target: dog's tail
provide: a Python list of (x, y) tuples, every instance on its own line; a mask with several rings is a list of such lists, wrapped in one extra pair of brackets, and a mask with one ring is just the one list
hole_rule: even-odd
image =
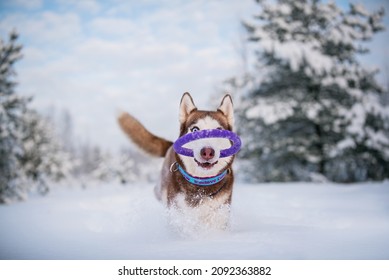
[(172, 146), (172, 142), (159, 137), (154, 135), (147, 130), (140, 122), (128, 113), (121, 113), (118, 118), (119, 125), (126, 135), (138, 146), (146, 152), (154, 156), (160, 157), (164, 157), (168, 149)]

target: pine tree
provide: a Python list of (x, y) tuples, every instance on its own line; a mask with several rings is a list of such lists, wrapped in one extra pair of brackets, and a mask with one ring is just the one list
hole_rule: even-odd
[(371, 40), (374, 34), (384, 29), (382, 24), (383, 10), (371, 13), (362, 6), (351, 4), (348, 12), (341, 11), (333, 2), (325, 3), (315, 0), (280, 0), (275, 2), (258, 1), (262, 8), (254, 23), (245, 23), (250, 41), (255, 44), (258, 73), (251, 80), (259, 81), (255, 87), (242, 95), (239, 102), (238, 125), (239, 131), (246, 143), (240, 155), (247, 163), (246, 168), (255, 180), (271, 181), (311, 180), (324, 177), (331, 180), (344, 182), (361, 181), (370, 179), (379, 180), (389, 177), (389, 109), (381, 104), (380, 99), (383, 90), (376, 80), (377, 70), (371, 70), (361, 65), (358, 58), (369, 51), (362, 42)]
[(156, 172), (154, 171), (158, 170), (157, 161), (149, 158), (148, 156), (136, 151), (122, 148), (117, 153), (112, 156), (109, 152), (99, 155), (98, 166), (90, 173), (92, 180), (93, 179), (105, 182), (117, 182), (122, 184), (126, 184), (136, 182), (151, 182), (156, 180), (155, 176)]
[(15, 73), (13, 64), (21, 58), (21, 46), (16, 43), (18, 36), (15, 31), (10, 33), (9, 42), (5, 42), (0, 38), (0, 203), (4, 203), (13, 198), (23, 199), (24, 189), (24, 183), (25, 177), (19, 160), (23, 153), (22, 133), (23, 125), (23, 117), (26, 112), (29, 99), (18, 96), (15, 92), (16, 83), (14, 80)]
[(67, 176), (71, 166), (68, 154), (63, 149), (59, 142), (49, 121), (40, 116), (36, 111), (29, 108), (30, 98), (19, 96), (15, 91), (16, 83), (14, 80), (15, 73), (13, 64), (21, 58), (21, 51), (22, 47), (16, 43), (18, 36), (15, 32), (11, 32), (8, 44), (0, 40), (0, 203), (6, 203), (16, 199), (20, 200), (25, 198), (28, 192), (32, 190), (36, 186), (39, 192), (46, 193), (49, 189), (49, 181), (57, 181)]
[(30, 182), (29, 183), (30, 187), (35, 186), (38, 192), (45, 194), (49, 191), (51, 182), (57, 182), (69, 176), (72, 165), (69, 153), (65, 151), (61, 144), (58, 140), (52, 124), (49, 120), (44, 118), (35, 111), (30, 109), (24, 116), (23, 121), (23, 154), (20, 159), (22, 168)]

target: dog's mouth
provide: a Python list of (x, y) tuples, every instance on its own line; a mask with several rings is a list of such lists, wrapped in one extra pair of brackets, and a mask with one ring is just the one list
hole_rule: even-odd
[(195, 161), (198, 165), (199, 166), (205, 169), (210, 169), (215, 165), (219, 162), (218, 161), (212, 162), (214, 163), (208, 162), (204, 162), (202, 163), (198, 161), (195, 159), (194, 159)]

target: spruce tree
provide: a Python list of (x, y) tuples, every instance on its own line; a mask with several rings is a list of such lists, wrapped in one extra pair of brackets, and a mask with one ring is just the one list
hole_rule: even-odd
[(38, 192), (45, 193), (49, 190), (49, 182), (53, 181), (57, 181), (67, 176), (68, 172), (72, 168), (68, 155), (64, 150), (59, 142), (49, 121), (45, 119), (28, 106), (32, 98), (23, 97), (19, 96), (15, 91), (16, 84), (15, 77), (14, 63), (22, 57), (21, 52), (22, 47), (16, 43), (18, 36), (15, 32), (11, 32), (8, 43), (0, 39), (0, 203), (5, 203), (25, 198), (28, 192), (37, 187)]
[(23, 153), (22, 133), (23, 127), (23, 117), (26, 112), (29, 99), (18, 96), (15, 92), (16, 83), (14, 79), (15, 73), (13, 64), (21, 58), (21, 46), (16, 43), (18, 36), (15, 32), (11, 32), (8, 43), (0, 39), (0, 203), (4, 203), (14, 198), (22, 199), (24, 194), (24, 183), (25, 177), (19, 160)]
[(247, 164), (246, 169), (254, 179), (262, 181), (285, 181), (325, 179), (344, 182), (379, 180), (389, 177), (389, 108), (383, 106), (381, 99), (383, 90), (376, 80), (377, 70), (368, 69), (360, 63), (360, 56), (368, 52), (363, 42), (371, 40), (376, 33), (383, 30), (382, 19), (384, 14), (383, 10), (371, 13), (362, 6), (350, 4), (349, 11), (342, 11), (333, 2), (325, 3), (315, 0), (281, 0), (277, 1), (257, 1), (261, 7), (260, 13), (253, 22), (245, 24), (251, 42), (256, 51), (258, 72), (254, 74), (252, 81), (258, 81), (253, 88), (242, 94), (238, 108), (238, 127), (245, 143), (241, 156)]
[(69, 153), (64, 150), (63, 146), (58, 140), (54, 130), (52, 122), (48, 119), (44, 118), (34, 110), (30, 109), (24, 116), (23, 121), (23, 130), (22, 134), (23, 150), (23, 154), (20, 158), (21, 165), (24, 173), (29, 180), (29, 185), (32, 190), (33, 186), (40, 194), (46, 194), (50, 189), (50, 182), (57, 182), (69, 176), (70, 171), (73, 166), (71, 162)]

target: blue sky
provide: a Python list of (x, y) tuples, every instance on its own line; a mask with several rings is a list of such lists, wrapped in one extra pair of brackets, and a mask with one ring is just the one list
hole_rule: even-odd
[[(163, 137), (174, 140), (178, 133), (178, 103), (183, 92), (190, 91), (199, 107), (211, 109), (210, 97), (215, 94), (223, 80), (241, 72), (242, 66), (236, 47), (239, 43), (240, 19), (250, 19), (258, 6), (251, 0), (211, 0), (186, 1), (182, 0), (159, 1), (155, 0), (133, 1), (111, 0), (107, 1), (89, 0), (0, 0), (0, 36), (5, 39), (10, 29), (15, 28), (20, 34), (24, 57), (17, 65), (18, 92), (34, 96), (33, 106), (42, 111), (54, 108), (59, 111), (63, 109), (69, 110), (73, 116), (75, 132), (80, 139), (111, 148), (129, 145), (116, 124), (115, 117), (118, 110), (129, 111), (144, 123), (150, 130)], [(381, 67), (388, 63), (388, 31), (378, 36), (371, 45), (372, 54), (363, 60), (367, 63)], [(389, 12), (388, 1), (360, 1), (371, 10), (384, 5)], [(347, 5), (347, 1), (335, 1), (343, 7)], [(385, 20), (388, 27), (388, 15)]]

